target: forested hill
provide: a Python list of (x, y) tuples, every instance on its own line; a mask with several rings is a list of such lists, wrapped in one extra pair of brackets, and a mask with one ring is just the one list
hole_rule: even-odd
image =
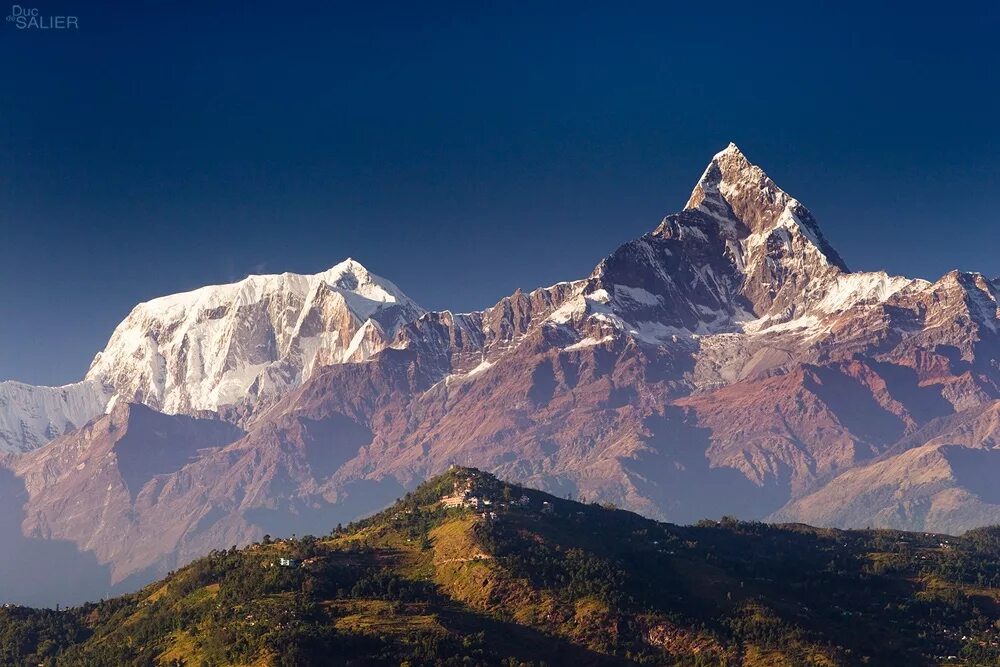
[(723, 520), (685, 527), (655, 522), (625, 511), (558, 498), (504, 482), (474, 469), (453, 468), (373, 517), (319, 537), (264, 541), (246, 548), (216, 552), (131, 595), (59, 611), (9, 606), (0, 609), (0, 665), (186, 665), (190, 667), (233, 665), (886, 665), (995, 664), (1000, 654), (998, 627), (1000, 620), (1000, 529), (979, 529), (960, 538), (886, 531), (839, 531)]

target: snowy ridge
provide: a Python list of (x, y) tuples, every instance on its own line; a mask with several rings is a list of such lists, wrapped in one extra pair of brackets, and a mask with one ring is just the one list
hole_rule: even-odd
[(114, 332), (105, 350), (97, 355), (86, 378), (104, 384), (131, 401), (141, 402), (168, 413), (184, 413), (255, 401), (264, 396), (273, 397), (307, 379), (316, 366), (365, 360), (385, 346), (399, 326), (424, 312), (394, 284), (367, 271), (360, 263), (349, 259), (317, 275), (284, 274), (251, 276), (241, 281), (163, 297), (139, 304)]
[(164, 296), (138, 304), (134, 310), (143, 312), (147, 316), (166, 320), (183, 318), (185, 314), (194, 308), (205, 310), (219, 306), (242, 307), (257, 303), (279, 291), (303, 298), (313, 298), (317, 286), (324, 285), (338, 290), (345, 298), (353, 313), (361, 319), (367, 319), (383, 304), (402, 302), (415, 306), (394, 283), (370, 273), (358, 262), (349, 258), (321, 273), (308, 275), (292, 273), (253, 275), (234, 283), (201, 287), (192, 291)]
[(883, 303), (902, 290), (911, 289), (923, 290), (932, 285), (928, 281), (888, 275), (884, 272), (860, 273), (838, 275), (826, 296), (817, 305), (817, 309), (823, 312), (832, 313), (843, 311), (862, 302)]

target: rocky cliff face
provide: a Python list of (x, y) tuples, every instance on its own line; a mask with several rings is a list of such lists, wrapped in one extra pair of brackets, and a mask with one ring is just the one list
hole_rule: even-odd
[[(316, 277), (271, 276), (141, 304), (120, 327), (87, 376), (127, 401), (138, 401), (174, 417), (130, 409), (111, 415), (8, 463), (27, 486), (23, 529), (33, 536), (71, 540), (113, 566), (115, 580), (170, 567), (203, 551), (271, 534), (318, 532), (371, 511), (453, 463), (479, 467), (557, 494), (613, 502), (652, 517), (681, 522), (725, 514), (853, 525), (884, 524), (910, 528), (955, 530), (1000, 520), (993, 497), (969, 475), (970, 461), (993, 461), (989, 411), (1000, 399), (1000, 281), (955, 271), (935, 282), (849, 271), (806, 208), (779, 188), (732, 145), (713, 158), (683, 211), (668, 216), (651, 232), (614, 250), (585, 278), (510, 296), (484, 311), (462, 314), (422, 311), (391, 285), (349, 262)], [(114, 433), (173, 432), (173, 426), (147, 424), (211, 412), (246, 430), (219, 432), (216, 420), (157, 465), (138, 474), (123, 461)], [(101, 516), (100, 537), (82, 522), (84, 516)]]

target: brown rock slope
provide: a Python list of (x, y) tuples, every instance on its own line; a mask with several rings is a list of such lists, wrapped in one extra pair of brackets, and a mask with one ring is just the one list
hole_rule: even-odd
[(819, 525), (889, 527), (959, 533), (974, 527), (996, 523), (1000, 517), (1000, 448), (1000, 400), (982, 408), (975, 408), (934, 422), (901, 443), (883, 457), (871, 464), (846, 471), (815, 492), (794, 501), (774, 515), (774, 520), (806, 522)]

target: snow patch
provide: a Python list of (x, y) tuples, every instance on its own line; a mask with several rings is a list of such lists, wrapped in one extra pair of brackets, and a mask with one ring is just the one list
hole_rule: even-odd
[(571, 351), (583, 349), (594, 346), (606, 343), (614, 340), (614, 336), (610, 335), (598, 339), (591, 337), (586, 337), (575, 343), (563, 348), (563, 351)]
[[(584, 297), (576, 297), (569, 300), (549, 315), (547, 320), (558, 324), (566, 324), (586, 314), (587, 308), (587, 299)], [(600, 303), (597, 299), (593, 300)]]
[(862, 302), (883, 303), (902, 290), (914, 285), (917, 281), (901, 277), (891, 277), (883, 272), (839, 274), (831, 288), (823, 299), (816, 306), (818, 310), (828, 313), (841, 312)]
[(469, 376), (473, 376), (481, 373), (491, 368), (494, 364), (484, 359), (482, 362), (472, 369), (465, 375)]

